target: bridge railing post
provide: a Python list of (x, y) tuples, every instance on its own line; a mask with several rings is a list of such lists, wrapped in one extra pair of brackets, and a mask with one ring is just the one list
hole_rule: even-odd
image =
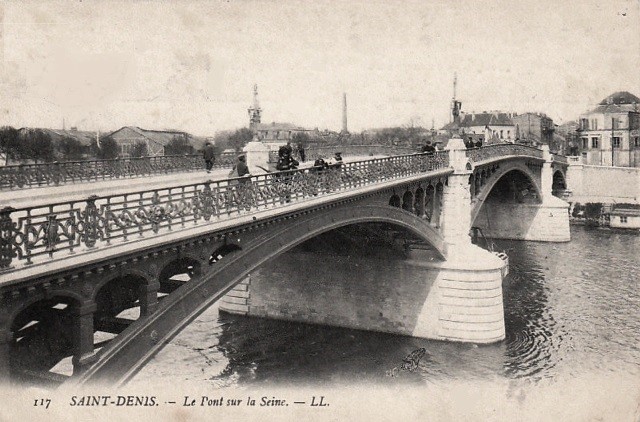
[(13, 258), (16, 254), (13, 243), (14, 231), (14, 222), (12, 221), (11, 214), (15, 209), (12, 207), (5, 207), (0, 210), (0, 272), (4, 269), (10, 268)]

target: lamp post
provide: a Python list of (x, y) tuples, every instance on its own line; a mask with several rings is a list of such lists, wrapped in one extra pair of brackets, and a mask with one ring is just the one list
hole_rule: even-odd
[(611, 120), (611, 137), (612, 161), (612, 168), (614, 165), (614, 117), (612, 117)]

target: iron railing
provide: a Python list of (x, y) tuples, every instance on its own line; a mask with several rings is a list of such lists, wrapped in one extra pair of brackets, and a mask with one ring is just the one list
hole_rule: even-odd
[(317, 198), (332, 193), (424, 173), (449, 167), (448, 152), (437, 152), (433, 154), (417, 154), (345, 163), (325, 169), (315, 168), (216, 181), (106, 196), (92, 196), (82, 201), (58, 202), (43, 206), (14, 209), (8, 206), (0, 211), (0, 269), (8, 269), (17, 261), (24, 265), (32, 264), (37, 257), (53, 258), (65, 251), (69, 254), (131, 239), (233, 217), (236, 214), (276, 208), (288, 203)]
[(553, 161), (556, 162), (566, 164), (568, 164), (568, 157), (563, 155), (553, 153), (552, 155), (553, 157)]
[[(181, 156), (162, 156), (105, 160), (94, 160), (15, 165), (0, 167), (0, 189), (11, 189), (41, 186), (54, 186), (72, 183), (87, 182), (110, 179), (139, 177), (153, 175), (202, 170), (204, 169), (204, 161), (201, 155), (183, 155)], [(214, 166), (220, 168), (231, 168), (235, 160), (235, 153), (225, 153), (216, 157)]]
[[(362, 156), (385, 155), (411, 154), (415, 152), (412, 148), (406, 147), (375, 145), (335, 145), (333, 146), (312, 147), (305, 149), (305, 155), (306, 161), (314, 161), (321, 157), (325, 159), (331, 159), (336, 152), (341, 152), (343, 156)], [(277, 162), (278, 158), (278, 150), (269, 151), (269, 160), (273, 163)], [(298, 151), (294, 146), (293, 151), (294, 157), (299, 160), (300, 156)]]
[(468, 149), (466, 152), (466, 156), (473, 162), (477, 162), (505, 156), (529, 156), (542, 159), (543, 157), (543, 151), (531, 146), (515, 144), (494, 144), (476, 148)]

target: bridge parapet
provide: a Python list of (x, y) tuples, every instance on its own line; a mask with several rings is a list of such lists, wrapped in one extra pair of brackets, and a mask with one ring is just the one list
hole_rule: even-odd
[(478, 148), (466, 149), (466, 156), (473, 162), (478, 162), (509, 156), (527, 156), (544, 159), (542, 150), (530, 146), (517, 144), (492, 144), (494, 145), (489, 145)]
[(118, 241), (126, 241), (134, 237), (141, 237), (196, 225), (267, 209), (274, 209), (288, 203), (332, 194), (339, 191), (355, 190), (364, 186), (448, 168), (450, 159), (446, 152), (439, 152), (432, 155), (417, 154), (345, 163), (340, 166), (323, 170), (315, 168), (171, 187), (109, 196), (92, 196), (84, 201), (59, 202), (41, 206), (16, 209), (9, 207), (0, 210), (0, 270), (10, 270), (13, 264), (29, 265), (39, 258), (59, 256), (65, 251), (69, 254)]
[[(130, 158), (107, 160), (92, 160), (16, 165), (0, 167), (0, 189), (12, 189), (42, 186), (61, 185), (70, 183), (87, 182), (102, 180), (134, 177), (200, 170), (204, 168), (202, 156), (198, 155), (180, 155), (178, 156), (165, 156)], [(214, 166), (222, 168), (231, 168), (235, 159), (235, 153), (225, 153), (218, 156)]]
[(568, 166), (569, 159), (568, 161), (568, 157), (563, 155), (552, 153), (553, 161), (556, 163), (567, 164)]

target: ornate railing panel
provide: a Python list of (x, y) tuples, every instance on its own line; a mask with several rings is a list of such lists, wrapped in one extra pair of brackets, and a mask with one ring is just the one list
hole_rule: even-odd
[[(12, 189), (95, 181), (109, 179), (135, 177), (181, 172), (204, 170), (204, 161), (200, 155), (184, 155), (182, 156), (166, 156), (131, 158), (108, 160), (96, 160), (17, 165), (0, 167), (0, 189)], [(220, 168), (231, 168), (235, 160), (235, 153), (217, 155), (214, 166)]]
[[(391, 146), (371, 145), (333, 145), (335, 146), (312, 147), (305, 149), (306, 161), (314, 161), (320, 157), (327, 159), (331, 159), (336, 152), (341, 152), (343, 156), (362, 156), (387, 155), (410, 154), (414, 152), (412, 148)], [(278, 159), (278, 151), (274, 150), (269, 152), (269, 158), (270, 162), (276, 162)], [(296, 159), (300, 160), (300, 154), (294, 147), (293, 154)]]
[(8, 207), (0, 210), (0, 269), (10, 267), (16, 260), (28, 265), (41, 256), (53, 258), (65, 251), (71, 253), (144, 236), (231, 217), (235, 214), (275, 208), (287, 203), (313, 198), (328, 194), (445, 168), (449, 166), (448, 153), (438, 152), (432, 155), (418, 154), (346, 163), (326, 169), (315, 168), (180, 186), (108, 196), (93, 196), (84, 201), (62, 202), (38, 207), (15, 209)]
[(511, 144), (494, 144), (476, 148), (468, 149), (465, 154), (471, 161), (476, 162), (506, 156), (529, 156), (543, 159), (543, 154), (542, 150), (527, 145)]

